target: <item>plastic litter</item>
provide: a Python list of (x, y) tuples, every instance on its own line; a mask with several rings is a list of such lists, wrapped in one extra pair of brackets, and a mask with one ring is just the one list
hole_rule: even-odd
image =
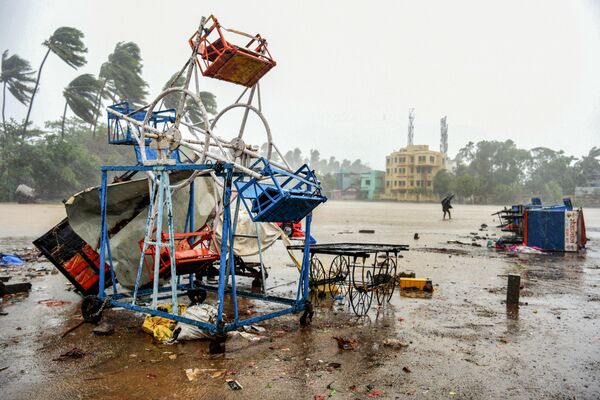
[(24, 262), (20, 257), (14, 254), (8, 254), (0, 253), (0, 264), (9, 265), (22, 265)]
[[(191, 306), (184, 311), (183, 317), (213, 325), (217, 317), (217, 310), (214, 306), (206, 304), (201, 304), (197, 305)], [(213, 336), (207, 331), (195, 326), (182, 323), (177, 323), (175, 330), (180, 330), (176, 338), (177, 340), (182, 341), (210, 338)]]

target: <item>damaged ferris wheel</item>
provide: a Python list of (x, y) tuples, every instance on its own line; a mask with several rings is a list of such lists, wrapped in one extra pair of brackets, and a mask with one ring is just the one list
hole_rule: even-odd
[[(296, 169), (291, 168), (273, 141), (269, 125), (262, 111), (259, 80), (276, 65), (269, 52), (266, 40), (259, 35), (251, 35), (222, 27), (214, 16), (202, 20), (198, 29), (189, 39), (191, 55), (169, 86), (147, 105), (134, 109), (126, 102), (108, 106), (109, 143), (134, 146), (138, 166), (106, 166), (102, 168), (102, 183), (100, 188), (101, 228), (99, 255), (99, 265), (108, 265), (99, 274), (98, 295), (88, 300), (88, 314), (95, 316), (105, 305), (116, 306), (189, 324), (217, 335), (256, 322), (288, 313), (304, 312), (303, 322), (312, 314), (309, 299), (309, 260), (307, 251), (302, 260), (295, 298), (290, 299), (269, 295), (264, 284), (266, 277), (258, 225), (305, 220), (305, 232), (310, 237), (311, 211), (326, 200), (314, 172), (306, 165)], [(125, 171), (125, 175), (143, 172), (147, 174), (149, 191), (148, 209), (143, 238), (139, 242), (140, 254), (136, 277), (128, 293), (119, 290), (113, 265), (110, 236), (114, 230), (107, 204), (108, 189), (107, 174), (111, 171)], [(211, 120), (201, 98), (201, 76), (238, 84), (245, 87), (236, 101), (222, 110)], [(257, 241), (259, 261), (253, 276), (262, 284), (260, 293), (240, 289), (235, 279), (251, 267), (234, 251), (238, 241), (250, 238)], [(194, 189), (196, 178), (212, 179), (215, 189), (214, 223), (198, 227), (194, 218), (196, 203)], [(193, 304), (204, 301), (208, 292), (217, 293), (217, 311), (213, 321), (199, 321), (179, 312), (178, 297), (186, 294)], [(246, 319), (241, 318), (238, 311), (238, 297), (248, 297), (282, 305), (282, 309)], [(258, 147), (247, 142), (245, 135), (250, 113), (258, 118), (264, 131), (266, 144), (260, 153)], [(234, 110), (244, 112), (238, 129), (230, 134), (219, 132), (219, 123)], [(180, 190), (190, 194), (184, 210), (174, 206), (173, 197)], [(245, 214), (256, 229), (252, 235), (239, 231)], [(185, 217), (184, 232), (175, 232), (176, 214)], [(232, 319), (226, 320), (223, 310), (226, 301), (233, 307)], [(171, 312), (161, 309), (158, 302), (163, 299), (171, 299)], [(217, 277), (217, 286), (208, 284), (202, 277)], [(225, 33), (246, 43), (236, 45)], [(104, 289), (112, 285), (112, 293), (108, 294)]]

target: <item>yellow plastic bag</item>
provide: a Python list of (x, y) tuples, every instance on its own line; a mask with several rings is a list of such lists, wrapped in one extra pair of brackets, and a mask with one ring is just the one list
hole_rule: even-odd
[[(143, 331), (153, 336), (157, 340), (162, 342), (171, 339), (176, 325), (176, 321), (166, 318), (158, 316), (146, 315), (142, 327)], [(171, 303), (158, 305), (157, 309), (166, 312), (171, 313), (173, 308)], [(182, 315), (186, 309), (186, 305), (179, 305), (179, 315)]]

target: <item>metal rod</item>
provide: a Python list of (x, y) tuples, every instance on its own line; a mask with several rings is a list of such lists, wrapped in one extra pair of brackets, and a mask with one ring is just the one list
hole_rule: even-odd
[(160, 263), (161, 255), (160, 255), (162, 239), (162, 228), (164, 185), (164, 181), (161, 176), (155, 178), (159, 179), (158, 188), (157, 217), (156, 223), (155, 248), (153, 283), (152, 308), (157, 309), (157, 299), (159, 283)]
[(99, 291), (98, 296), (101, 300), (105, 298), (105, 257), (107, 225), (106, 220), (106, 202), (107, 180), (107, 175), (106, 171), (102, 171), (100, 194), (101, 217), (100, 240), (100, 262)]

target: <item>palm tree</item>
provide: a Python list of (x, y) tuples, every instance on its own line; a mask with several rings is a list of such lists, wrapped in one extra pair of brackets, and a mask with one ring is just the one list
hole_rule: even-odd
[(95, 106), (96, 95), (99, 90), (99, 82), (92, 74), (82, 74), (69, 83), (69, 85), (64, 89), (63, 94), (66, 100), (62, 118), (61, 131), (61, 137), (64, 137), (64, 128), (67, 109), (67, 106), (73, 111), (76, 116), (88, 123), (93, 123), (95, 114), (94, 106)]
[[(215, 95), (206, 91), (200, 91), (200, 98), (207, 112), (208, 113), (214, 115), (217, 113), (217, 104)], [(201, 114), (195, 105), (192, 99), (188, 98), (186, 102), (185, 109), (186, 114), (192, 124), (197, 125), (203, 122)], [(176, 73), (171, 76), (171, 77), (165, 85), (164, 84), (163, 91), (170, 87), (182, 87), (185, 82), (185, 77), (181, 74), (178, 78)], [(179, 100), (179, 94), (174, 93), (166, 96), (164, 99), (164, 106), (167, 108), (176, 108)]]
[(587, 155), (581, 157), (581, 158), (576, 164), (584, 180), (583, 184), (588, 185), (600, 180), (600, 147), (593, 146), (590, 150)]
[(44, 41), (43, 45), (47, 47), (48, 49), (39, 68), (34, 89), (32, 93), (26, 118), (23, 127), (23, 131), (26, 131), (32, 109), (34, 97), (37, 92), (42, 70), (47, 58), (52, 51), (55, 54), (68, 65), (76, 69), (82, 66), (87, 62), (84, 55), (88, 51), (82, 41), (83, 33), (76, 28), (68, 27), (61, 27), (56, 30), (48, 40)]
[(113, 52), (109, 56), (107, 61), (102, 65), (99, 73), (100, 85), (101, 87), (97, 95), (95, 106), (96, 114), (93, 123), (93, 135), (95, 135), (96, 125), (98, 120), (103, 99), (111, 99), (113, 103), (126, 100), (135, 105), (139, 105), (143, 103), (147, 93), (146, 89), (148, 86), (141, 76), (142, 70), (142, 65), (141, 52), (138, 45), (132, 42), (118, 42)]
[(15, 99), (24, 105), (27, 105), (29, 97), (33, 91), (31, 85), (35, 80), (30, 76), (35, 72), (31, 70), (29, 62), (14, 54), (8, 58), (8, 49), (2, 55), (0, 74), (0, 82), (3, 86), (2, 113), (2, 118), (4, 131), (6, 135), (5, 107), (6, 101), (6, 90), (8, 89)]

